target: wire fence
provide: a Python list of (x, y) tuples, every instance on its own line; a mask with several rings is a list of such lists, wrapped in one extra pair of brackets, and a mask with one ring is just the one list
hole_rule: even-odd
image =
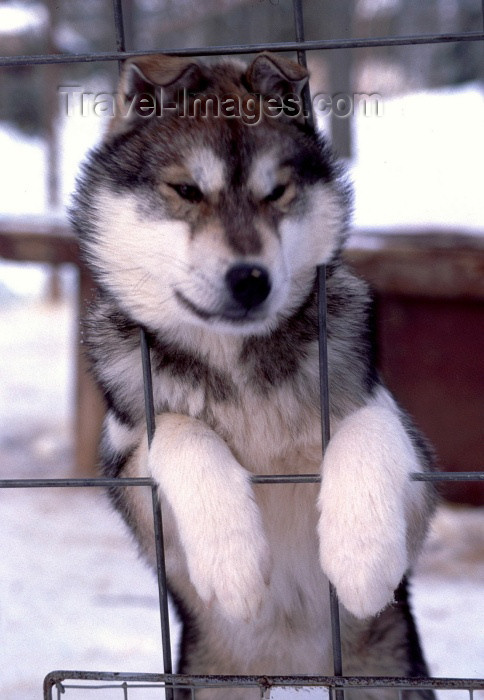
[[(173, 673), (163, 537), (163, 524), (156, 486), (152, 480), (144, 478), (116, 479), (98, 478), (60, 479), (18, 479), (0, 480), (0, 488), (115, 487), (151, 488), (154, 529), (153, 534), (156, 546), (160, 620), (164, 672), (159, 674), (80, 671), (53, 671), (44, 680), (44, 700), (58, 700), (68, 692), (73, 697), (82, 697), (85, 691), (101, 691), (103, 699), (111, 689), (117, 692), (115, 698), (136, 698), (139, 690), (150, 690), (150, 697), (177, 698), (177, 691), (187, 691), (193, 699), (197, 689), (212, 689), (249, 688), (257, 692), (260, 698), (268, 700), (275, 689), (317, 689), (322, 694), (340, 700), (346, 691), (357, 693), (381, 691), (386, 699), (391, 688), (400, 699), (406, 691), (461, 690), (472, 700), (475, 691), (484, 689), (484, 679), (411, 678), (344, 677), (339, 620), (339, 607), (336, 592), (330, 584), (330, 605), (334, 666), (334, 676), (199, 676), (177, 675)], [(211, 56), (249, 54), (264, 51), (296, 52), (299, 63), (306, 65), (306, 51), (436, 44), (454, 42), (484, 41), (484, 32), (454, 33), (354, 39), (304, 40), (303, 0), (293, 0), (295, 41), (191, 48), (161, 49), (150, 51), (126, 51), (122, 0), (113, 0), (113, 20), (118, 51), (75, 54), (55, 54), (0, 57), (0, 66), (8, 67), (47, 64), (68, 64), (105, 61), (123, 61), (132, 56), (161, 53), (182, 56)], [(328, 368), (326, 322), (326, 269), (321, 265), (318, 269), (319, 359), (322, 444), (324, 450), (330, 438), (329, 425)], [(150, 443), (154, 433), (155, 418), (151, 372), (150, 350), (146, 334), (140, 330), (140, 350), (142, 357), (147, 434)], [(484, 481), (484, 472), (413, 473), (411, 479), (421, 481)], [(253, 475), (253, 484), (312, 483), (320, 481), (320, 474), (292, 475)], [(312, 122), (310, 87), (306, 85), (303, 97), (306, 118)], [(482, 4), (482, 23), (484, 29), (484, 0)]]
[(444, 678), (422, 679), (411, 679), (384, 677), (351, 677), (339, 678), (332, 676), (226, 676), (222, 677), (161, 674), (148, 674), (108, 673), (104, 674), (105, 684), (99, 686), (100, 674), (90, 673), (57, 671), (50, 674), (46, 677), (44, 685), (44, 700), (61, 700), (61, 696), (69, 689), (73, 691), (89, 689), (93, 691), (111, 689), (118, 691), (118, 698), (136, 698), (136, 691), (141, 689), (154, 691), (149, 697), (156, 698), (155, 692), (165, 692), (169, 689), (188, 691), (193, 699), (197, 689), (209, 688), (220, 691), (236, 687), (255, 690), (262, 700), (269, 700), (271, 693), (282, 689), (319, 690), (318, 698), (328, 697), (332, 700), (335, 694), (347, 690), (357, 699), (359, 694), (363, 695), (369, 690), (385, 693), (390, 689), (396, 691), (400, 698), (405, 691), (463, 691), (463, 698), (473, 699), (474, 692), (483, 689), (483, 681), (476, 679), (450, 679)]

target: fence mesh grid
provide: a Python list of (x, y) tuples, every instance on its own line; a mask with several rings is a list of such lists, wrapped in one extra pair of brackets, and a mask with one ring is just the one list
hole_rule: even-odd
[[(355, 697), (371, 688), (372, 692), (395, 690), (395, 697), (401, 698), (404, 691), (462, 690), (462, 697), (473, 700), (475, 690), (484, 690), (484, 679), (343, 677), (338, 603), (335, 591), (330, 587), (334, 676), (288, 676), (272, 677), (236, 676), (190, 676), (173, 674), (163, 538), (163, 525), (155, 485), (150, 479), (129, 479), (82, 478), (78, 479), (42, 479), (0, 480), (0, 488), (113, 487), (151, 488), (157, 561), (157, 570), (164, 674), (132, 674), (120, 672), (54, 671), (44, 679), (44, 700), (58, 700), (67, 693), (72, 697), (83, 697), (84, 691), (101, 691), (101, 697), (136, 698), (138, 690), (150, 690), (150, 697), (176, 698), (176, 689), (187, 689), (194, 700), (196, 690), (204, 688), (223, 689), (244, 687), (257, 690), (260, 698), (269, 699), (274, 689), (318, 689), (322, 695), (341, 700), (345, 690), (351, 690)], [(126, 51), (122, 0), (112, 0), (114, 29), (117, 51), (77, 54), (49, 54), (0, 57), (0, 67), (109, 61), (122, 61), (132, 56), (161, 53), (183, 56), (210, 56), (248, 54), (264, 51), (296, 52), (298, 61), (306, 66), (306, 51), (420, 45), (484, 40), (484, 31), (353, 39), (304, 40), (303, 0), (292, 0), (295, 41), (188, 48), (160, 49), (149, 51)], [(321, 425), (324, 449), (329, 440), (329, 410), (327, 370), (325, 267), (318, 268)], [(149, 346), (145, 334), (141, 331), (140, 346), (142, 356), (147, 430), (149, 443), (154, 433), (154, 411)], [(484, 481), (484, 472), (416, 474), (411, 475), (413, 480), (451, 481)], [(258, 476), (252, 478), (253, 483), (313, 483), (321, 479), (317, 474), (302, 475)], [(312, 121), (310, 93), (308, 84), (303, 95), (305, 118)], [(484, 0), (481, 1), (482, 26), (484, 30)], [(113, 690), (116, 696), (107, 694)]]

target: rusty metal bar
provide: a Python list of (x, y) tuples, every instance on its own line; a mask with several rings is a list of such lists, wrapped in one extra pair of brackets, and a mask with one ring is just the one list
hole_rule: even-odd
[(44, 680), (44, 698), (50, 700), (51, 696), (45, 693), (61, 682), (73, 680), (118, 682), (123, 683), (149, 683), (168, 684), (173, 687), (221, 688), (226, 687), (258, 687), (268, 690), (274, 687), (324, 687), (332, 689), (366, 688), (382, 688), (434, 690), (484, 690), (484, 679), (448, 678), (364, 677), (359, 676), (345, 677), (310, 675), (261, 676), (241, 675), (200, 675), (110, 672), (76, 671), (59, 670), (49, 673)]

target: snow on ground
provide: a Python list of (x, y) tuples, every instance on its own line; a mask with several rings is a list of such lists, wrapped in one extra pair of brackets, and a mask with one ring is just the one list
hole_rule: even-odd
[[(123, 527), (100, 490), (70, 489), (0, 490), (0, 697), (12, 700), (32, 700), (40, 696), (43, 676), (57, 668), (81, 668), (91, 670), (159, 671), (161, 655), (156, 582), (152, 575), (140, 561)], [(0, 311), (0, 478), (26, 478), (63, 477), (71, 475), (73, 362), (76, 327), (72, 302), (49, 306), (33, 298), (28, 301), (11, 300)]]
[[(131, 671), (158, 672), (163, 670), (156, 584), (152, 574), (137, 557), (134, 546), (119, 519), (98, 489), (0, 489), (0, 697), (10, 700), (34, 700), (41, 696), (42, 679), (48, 672), (61, 668), (103, 671)], [(72, 436), (72, 362), (76, 328), (71, 301), (54, 306), (32, 299), (7, 302), (0, 311), (0, 461), (2, 478), (71, 476)], [(440, 510), (414, 583), (414, 600), (431, 673), (436, 676), (484, 677), (484, 612), (482, 602), (484, 587), (484, 509), (460, 509), (445, 507)], [(147, 700), (156, 695), (148, 690), (132, 696)], [(105, 691), (99, 694), (102, 700), (122, 697)], [(442, 697), (465, 700), (463, 692)], [(175, 623), (173, 643), (176, 647), (178, 629)], [(80, 697), (98, 697), (84, 692)], [(474, 697), (484, 700), (484, 692)]]

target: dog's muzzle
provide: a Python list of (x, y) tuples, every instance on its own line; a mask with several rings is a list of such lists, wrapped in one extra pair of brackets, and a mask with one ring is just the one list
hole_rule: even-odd
[(232, 266), (227, 272), (225, 276), (225, 282), (233, 300), (241, 307), (248, 311), (259, 306), (266, 300), (270, 293), (271, 289), (271, 283), (268, 271), (262, 266), (247, 264), (243, 263)]

